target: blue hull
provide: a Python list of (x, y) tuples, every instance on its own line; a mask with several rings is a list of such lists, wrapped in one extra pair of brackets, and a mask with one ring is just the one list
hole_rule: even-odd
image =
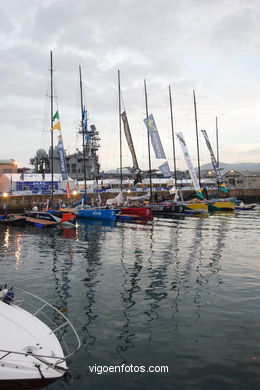
[(104, 219), (112, 221), (116, 221), (116, 210), (106, 209), (79, 209), (77, 212), (77, 218), (96, 219)]

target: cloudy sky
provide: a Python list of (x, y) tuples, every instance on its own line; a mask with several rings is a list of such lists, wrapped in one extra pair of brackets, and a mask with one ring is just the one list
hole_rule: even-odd
[[(193, 100), (193, 89), (196, 93), (199, 129), (206, 129), (212, 145), (215, 149), (215, 117), (218, 116), (220, 160), (224, 162), (260, 162), (260, 33), (259, 24), (260, 4), (259, 0), (141, 0), (32, 0), (2, 0), (0, 18), (0, 100), (1, 130), (0, 159), (16, 158), (20, 166), (28, 166), (29, 160), (39, 148), (48, 148), (50, 144), (50, 100), (48, 96), (50, 89), (50, 51), (53, 50), (55, 94), (55, 107), (59, 108), (64, 142), (67, 151), (71, 153), (81, 146), (81, 139), (77, 134), (80, 117), (80, 100), (78, 66), (82, 67), (84, 98), (89, 114), (89, 123), (95, 123), (100, 133), (100, 154), (101, 169), (112, 169), (119, 166), (119, 136), (118, 113), (117, 72), (120, 68), (123, 105), (127, 112), (140, 167), (144, 169), (148, 168), (147, 138), (145, 124), (144, 78), (147, 82), (149, 113), (153, 113), (170, 166), (173, 162), (168, 87), (172, 88), (175, 131), (183, 132), (189, 150), (196, 165), (196, 143)], [(204, 140), (200, 134), (201, 163), (207, 163), (210, 159)], [(123, 145), (123, 166), (131, 165), (130, 154), (124, 140)], [(184, 163), (180, 148), (176, 140), (177, 166), (184, 169)], [(152, 167), (158, 167), (161, 163), (152, 155)]]

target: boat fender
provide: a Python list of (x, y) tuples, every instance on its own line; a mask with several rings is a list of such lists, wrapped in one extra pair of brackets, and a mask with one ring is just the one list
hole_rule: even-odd
[(14, 296), (13, 287), (11, 287), (7, 292), (3, 300), (3, 302), (4, 302), (9, 305), (14, 301)]

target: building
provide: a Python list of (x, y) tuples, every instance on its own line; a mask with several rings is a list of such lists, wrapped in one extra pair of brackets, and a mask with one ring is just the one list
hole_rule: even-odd
[(10, 160), (0, 160), (0, 175), (4, 173), (17, 173), (17, 161), (16, 161), (12, 159), (8, 159)]
[[(0, 193), (13, 193), (20, 194), (18, 193), (37, 194), (51, 194), (51, 174), (40, 174), (32, 173), (28, 174), (24, 173), (20, 174), (5, 173), (0, 176)], [(62, 181), (62, 174), (54, 174), (53, 179), (53, 187), (54, 191), (64, 193), (66, 192), (66, 187), (67, 181)], [(68, 178), (71, 190), (74, 186), (74, 181), (72, 178)]]
[(260, 188), (260, 172), (258, 171), (241, 171), (234, 169), (230, 169), (223, 174), (223, 179), (227, 187), (227, 188), (234, 189), (256, 189)]

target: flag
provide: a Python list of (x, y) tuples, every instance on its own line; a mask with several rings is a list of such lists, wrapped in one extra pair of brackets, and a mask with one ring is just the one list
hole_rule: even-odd
[(51, 130), (55, 130), (56, 129), (60, 131), (61, 131), (60, 120), (58, 111), (57, 110), (52, 119), (53, 122), (57, 121), (56, 122), (51, 129)]
[(62, 180), (68, 180), (67, 166), (66, 157), (63, 144), (61, 133), (58, 138), (58, 144), (57, 146), (59, 158), (60, 164), (60, 168), (62, 176)]
[(60, 118), (59, 119), (59, 114), (57, 110), (52, 119), (54, 122), (56, 118), (58, 121)]
[(187, 148), (182, 132), (177, 132), (176, 135), (179, 140), (184, 156), (185, 161), (191, 177), (197, 195), (202, 199), (203, 199), (202, 190), (200, 187), (200, 184), (193, 166), (192, 161)]
[(159, 170), (162, 172), (164, 177), (171, 177), (171, 174), (168, 162), (167, 161), (164, 163), (160, 166), (159, 165)]
[(70, 199), (71, 198), (70, 189), (69, 182), (67, 182), (66, 187), (66, 193), (67, 199)]
[(123, 121), (124, 130), (126, 139), (131, 153), (133, 164), (133, 169), (138, 170), (139, 170), (139, 168), (137, 160), (133, 142), (131, 134), (127, 117), (126, 112), (125, 110), (121, 115), (121, 117)]
[(223, 180), (222, 175), (219, 168), (212, 148), (206, 130), (201, 130), (202, 134), (203, 134), (209, 151), (211, 156), (212, 164), (213, 168), (214, 168), (217, 181), (220, 187), (219, 187), (222, 192), (227, 193), (228, 191), (225, 185)]
[(89, 139), (88, 125), (87, 118), (87, 111), (85, 106), (83, 106), (82, 113), (82, 123), (83, 127), (82, 130), (85, 136), (85, 142), (87, 146)]
[(145, 117), (144, 122), (146, 126), (150, 136), (152, 145), (157, 159), (166, 159), (166, 157), (164, 151), (156, 125), (152, 114), (150, 114), (146, 119)]

